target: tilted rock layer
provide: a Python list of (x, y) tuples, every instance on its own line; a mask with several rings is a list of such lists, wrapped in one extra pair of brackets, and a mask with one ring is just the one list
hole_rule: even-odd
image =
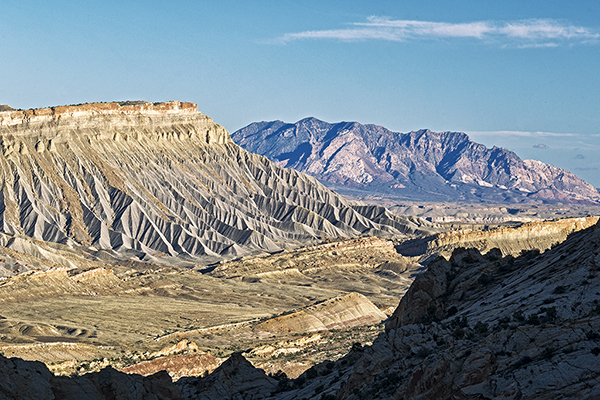
[(358, 293), (350, 293), (350, 294), (325, 301), (325, 302), (291, 314), (270, 319), (259, 324), (254, 329), (258, 331), (276, 332), (287, 332), (304, 333), (323, 330), (336, 329), (346, 329), (350, 327), (375, 324), (387, 319), (386, 315), (364, 296)]
[(475, 248), (484, 254), (495, 248), (500, 250), (503, 255), (509, 255), (517, 256), (523, 251), (536, 249), (544, 251), (559, 243), (563, 242), (571, 233), (594, 226), (598, 221), (599, 217), (583, 217), (581, 218), (568, 218), (555, 221), (531, 222), (515, 228), (502, 227), (494, 230), (481, 231), (465, 230), (446, 232), (426, 237), (405, 241), (395, 247), (397, 251), (406, 256), (419, 256), (420, 261), (424, 262), (440, 255), (448, 258), (454, 250), (461, 247), (466, 248)]
[(328, 190), (314, 179), (294, 171), (280, 168), (263, 157), (251, 154), (234, 144), (225, 129), (197, 110), (196, 104), (174, 101), (154, 104), (145, 102), (99, 103), (20, 111), (0, 111), (0, 230), (11, 236), (25, 236), (44, 241), (79, 244), (155, 261), (165, 256), (193, 259), (203, 258), (212, 260), (263, 251), (269, 252), (315, 240), (320, 237), (353, 237), (364, 233), (388, 236), (402, 235), (401, 231), (414, 233), (417, 226), (412, 222), (378, 209), (352, 208), (343, 198)]
[(306, 118), (294, 124), (278, 121), (253, 123), (233, 133), (233, 140), (249, 151), (264, 155), (280, 165), (310, 174), (338, 189), (346, 188), (346, 192), (364, 196), (376, 194), (424, 200), (476, 200), (500, 202), (542, 201), (547, 202), (600, 202), (600, 195), (594, 187), (568, 171), (534, 160), (522, 160), (514, 153), (503, 148), (495, 147), (491, 149), (470, 140), (464, 132), (435, 132), (424, 130), (402, 134), (374, 125), (364, 125), (354, 122), (343, 122), (331, 124), (312, 118)]

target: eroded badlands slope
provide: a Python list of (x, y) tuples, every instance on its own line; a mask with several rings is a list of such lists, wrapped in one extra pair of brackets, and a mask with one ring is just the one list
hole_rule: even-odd
[(0, 229), (10, 236), (4, 246), (10, 247), (10, 237), (25, 236), (43, 241), (81, 245), (146, 260), (156, 261), (165, 256), (211, 260), (257, 252), (270, 252), (315, 240), (321, 237), (354, 237), (362, 234), (394, 236), (420, 231), (417, 221), (399, 218), (381, 209), (352, 208), (345, 200), (306, 175), (280, 168), (263, 157), (251, 154), (234, 144), (226, 130), (198, 111), (195, 104), (174, 102), (155, 104), (144, 102), (90, 104), (21, 111), (0, 111)]

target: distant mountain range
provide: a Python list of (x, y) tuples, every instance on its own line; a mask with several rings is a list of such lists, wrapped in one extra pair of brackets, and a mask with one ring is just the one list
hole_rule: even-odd
[(359, 196), (382, 196), (416, 200), (500, 202), (505, 203), (534, 202), (554, 203), (561, 202), (596, 203), (600, 201), (600, 195), (597, 189), (568, 171), (534, 160), (522, 160), (514, 152), (498, 147), (489, 148), (474, 142), (463, 132), (435, 132), (424, 130), (407, 133), (397, 133), (380, 126), (351, 122), (329, 123), (313, 118), (306, 118), (293, 124), (277, 121), (252, 123), (230, 135), (234, 141), (248, 151), (266, 156), (280, 166), (291, 168), (312, 175), (341, 193)]

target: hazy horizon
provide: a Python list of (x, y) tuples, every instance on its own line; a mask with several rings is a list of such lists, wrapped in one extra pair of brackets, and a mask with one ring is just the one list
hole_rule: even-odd
[(251, 2), (145, 2), (143, 7), (133, 2), (84, 3), (71, 1), (44, 2), (11, 0), (4, 2), (0, 22), (1, 46), (5, 57), (0, 66), (3, 75), (0, 102), (19, 109), (99, 101), (134, 100), (163, 101), (176, 99), (198, 103), (199, 109), (232, 132), (255, 121), (280, 119), (291, 123), (310, 115), (329, 122), (348, 121), (377, 124), (399, 133), (426, 128), (437, 131), (462, 131), (489, 147), (496, 145), (513, 150), (523, 159), (531, 158), (565, 168), (600, 188), (600, 114), (600, 75), (596, 72), (600, 59), (600, 3), (589, 1), (566, 3), (557, 1), (455, 2), (424, 1), (416, 2), (269, 1)]

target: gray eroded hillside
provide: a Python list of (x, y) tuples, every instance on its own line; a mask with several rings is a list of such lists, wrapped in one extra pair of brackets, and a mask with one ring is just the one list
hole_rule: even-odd
[(365, 234), (390, 237), (417, 233), (428, 224), (421, 220), (398, 217), (380, 208), (352, 208), (348, 202), (310, 177), (292, 170), (280, 168), (264, 157), (249, 153), (232, 142), (226, 130), (198, 111), (195, 104), (175, 102), (156, 104), (134, 101), (130, 103), (100, 103), (33, 110), (0, 112), (0, 228), (7, 236), (2, 246), (10, 246), (12, 236), (24, 236), (48, 242), (71, 243), (145, 260), (157, 261), (170, 256), (194, 260), (213, 260), (259, 252), (271, 252), (324, 238), (356, 237)]
[(600, 201), (600, 195), (594, 187), (568, 171), (533, 160), (522, 160), (514, 153), (503, 148), (489, 148), (474, 142), (464, 133), (423, 130), (407, 133), (397, 133), (380, 126), (346, 122), (332, 124), (312, 118), (306, 118), (294, 124), (277, 121), (253, 123), (233, 133), (233, 140), (249, 151), (263, 155), (283, 166), (310, 174), (342, 192), (362, 197), (375, 195), (417, 200), (476, 201), (505, 203), (524, 202), (580, 202), (587, 203)]

